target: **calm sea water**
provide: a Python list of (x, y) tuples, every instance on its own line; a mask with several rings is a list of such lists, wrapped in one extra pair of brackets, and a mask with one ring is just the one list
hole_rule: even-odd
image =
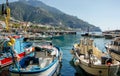
[[(89, 75), (81, 69), (80, 69), (78, 74), (77, 72), (73, 66), (71, 64), (72, 55), (71, 55), (70, 51), (72, 48), (74, 43), (78, 43), (80, 39), (81, 38), (82, 38), (80, 35), (80, 33), (76, 34), (78, 35), (67, 35), (63, 36), (58, 39), (53, 39), (53, 44), (60, 47), (61, 48), (63, 52), (63, 56), (62, 65), (60, 71), (60, 76), (92, 76), (90, 75)], [(105, 46), (104, 46), (106, 42), (109, 42), (111, 40), (107, 40), (103, 38), (94, 38), (94, 42), (95, 44), (100, 50), (105, 51), (106, 51), (105, 48)], [(118, 76), (120, 76), (119, 74)]]

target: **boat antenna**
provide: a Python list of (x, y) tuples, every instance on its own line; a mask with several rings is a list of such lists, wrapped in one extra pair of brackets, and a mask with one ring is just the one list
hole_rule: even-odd
[(9, 6), (8, 1), (9, 0), (6, 0), (6, 5)]
[(5, 14), (5, 10), (4, 3), (2, 5), (2, 13), (0, 14), (4, 15)]
[(90, 32), (89, 25), (87, 29), (88, 35), (89, 37), (89, 30)]

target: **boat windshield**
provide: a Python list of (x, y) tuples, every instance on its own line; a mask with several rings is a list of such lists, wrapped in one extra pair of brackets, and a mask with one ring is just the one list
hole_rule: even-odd
[(114, 45), (118, 46), (119, 45), (118, 42), (114, 41)]

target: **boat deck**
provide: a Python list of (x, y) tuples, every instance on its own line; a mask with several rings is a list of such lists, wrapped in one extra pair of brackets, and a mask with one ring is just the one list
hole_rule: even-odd
[[(92, 57), (91, 60), (92, 60), (92, 64), (97, 65), (101, 65), (101, 61), (97, 58), (96, 57)], [(88, 58), (84, 58), (84, 55), (82, 55), (78, 58), (81, 58), (79, 59), (86, 63), (89, 63), (89, 59)]]

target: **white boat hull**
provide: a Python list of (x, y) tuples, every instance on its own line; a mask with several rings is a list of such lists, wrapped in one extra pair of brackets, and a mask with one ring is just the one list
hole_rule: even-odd
[[(30, 73), (26, 74), (21, 74), (21, 76), (51, 76), (57, 71), (59, 64), (59, 60), (56, 60), (58, 61), (54, 64), (48, 69), (44, 71), (37, 73), (35, 73), (29, 74)], [(20, 76), (20, 74), (11, 73), (11, 76)]]
[(102, 65), (93, 65), (89, 66), (89, 64), (81, 61), (81, 64), (80, 62), (79, 66), (88, 73), (96, 76), (116, 76), (116, 74), (118, 71), (119, 66), (117, 65), (110, 66)]

